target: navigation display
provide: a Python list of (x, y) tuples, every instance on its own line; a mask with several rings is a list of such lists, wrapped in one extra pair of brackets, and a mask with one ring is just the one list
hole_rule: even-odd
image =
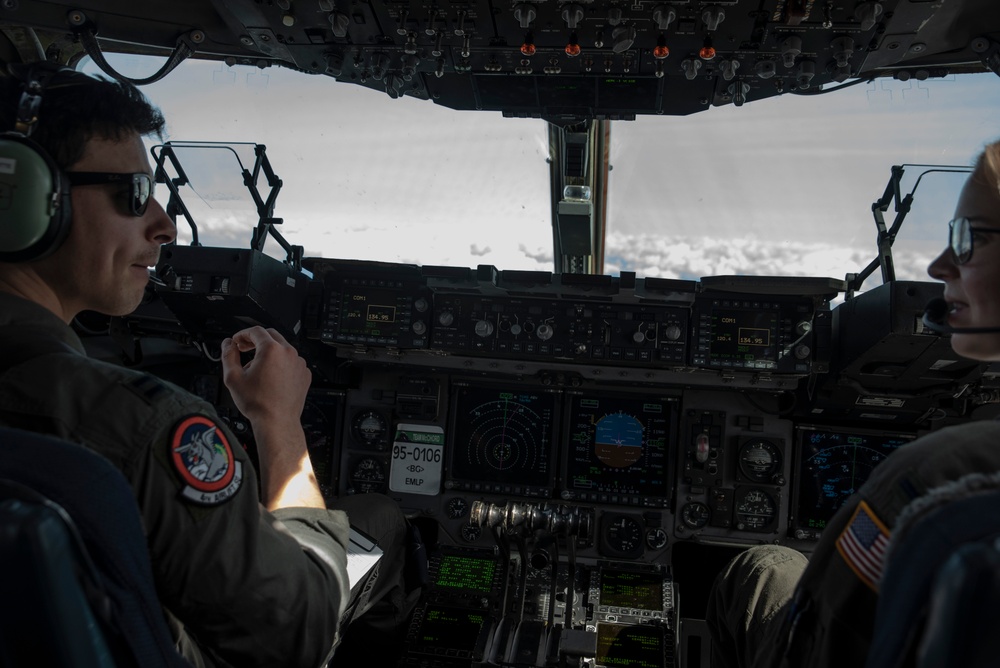
[(876, 466), (898, 448), (913, 440), (914, 435), (857, 430), (840, 430), (810, 426), (800, 426), (797, 430), (798, 467), (795, 512), (791, 528), (821, 531), (843, 503), (865, 483)]
[(503, 492), (519, 491), (523, 495), (550, 496), (553, 483), (552, 459), (555, 450), (552, 440), (555, 406), (555, 394), (538, 391), (465, 386), (455, 386), (454, 391), (454, 439), (450, 457), (450, 473), (454, 487)]

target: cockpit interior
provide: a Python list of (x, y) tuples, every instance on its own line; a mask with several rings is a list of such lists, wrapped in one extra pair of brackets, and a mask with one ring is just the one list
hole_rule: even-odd
[[(127, 318), (81, 317), (75, 325), (91, 355), (155, 373), (211, 402), (254, 456), (253, 433), (224, 390), (219, 363), (220, 341), (251, 323), (275, 328), (295, 343), (314, 375), (302, 422), (325, 498), (378, 493), (392, 497), (422, 532), (429, 559), (428, 581), (396, 665), (409, 668), (521, 666), (708, 668), (711, 664), (705, 612), (709, 587), (725, 560), (751, 544), (784, 544), (809, 554), (831, 517), (883, 459), (920, 435), (960, 422), (995, 418), (1000, 412), (1000, 368), (958, 356), (924, 316), (942, 286), (934, 281), (898, 279), (892, 246), (914, 197), (900, 181), (925, 167), (889, 166), (871, 208), (875, 238), (865, 263), (836, 277), (731, 274), (683, 278), (605, 271), (610, 125), (648, 116), (681, 116), (783, 96), (816, 96), (878, 80), (905, 82), (1000, 73), (1000, 10), (992, 0), (177, 0), (166, 2), (3, 0), (0, 4), (0, 56), (6, 63), (51, 59), (74, 66), (83, 59), (115, 78), (114, 54), (156, 55), (162, 65), (139, 86), (167, 77), (187, 58), (262, 69), (278, 68), (382, 93), (388, 106), (404, 96), (455, 110), (546, 122), (553, 262), (549, 270), (512, 269), (470, 261), (466, 266), (307, 254), (281, 226), (282, 167), (261, 143), (165, 141), (151, 148), (160, 198), (190, 242), (163, 247), (142, 306)], [(239, 248), (200, 244), (194, 171), (219, 156), (253, 201), (255, 222)]]

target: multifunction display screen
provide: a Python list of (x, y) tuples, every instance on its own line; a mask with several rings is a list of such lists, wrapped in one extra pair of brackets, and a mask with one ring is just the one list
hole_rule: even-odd
[(665, 665), (664, 628), (660, 626), (643, 624), (631, 625), (608, 623), (598, 623), (597, 628), (597, 646), (596, 665), (607, 668), (617, 667), (628, 668), (661, 668)]
[(555, 398), (553, 394), (537, 391), (464, 386), (454, 388), (454, 442), (451, 451), (451, 475), (454, 480), (485, 484), (496, 492), (508, 487), (530, 496), (552, 487), (552, 460), (555, 450), (552, 439), (555, 410)]
[(798, 427), (798, 464), (796, 511), (791, 528), (822, 530), (836, 512), (868, 479), (875, 467), (897, 449), (914, 439), (914, 435), (858, 431), (845, 431), (816, 427)]
[(659, 397), (613, 397), (593, 395), (575, 395), (570, 397), (568, 409), (568, 431), (566, 489), (574, 498), (637, 505), (658, 505), (657, 501), (669, 498), (668, 447), (674, 424), (675, 402)]
[(488, 593), (492, 591), (494, 586), (494, 576), (498, 564), (495, 559), (475, 556), (447, 554), (443, 556), (437, 570), (434, 581), (436, 587), (451, 589), (471, 590), (480, 593)]
[(664, 607), (664, 581), (663, 577), (654, 573), (646, 573), (612, 570), (601, 571), (600, 590), (600, 605), (631, 609), (655, 611), (662, 611)]

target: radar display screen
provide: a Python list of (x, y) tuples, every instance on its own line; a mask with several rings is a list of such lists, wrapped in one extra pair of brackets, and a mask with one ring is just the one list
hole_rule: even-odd
[(565, 477), (567, 490), (578, 499), (612, 501), (611, 497), (617, 497), (617, 502), (627, 504), (658, 505), (655, 501), (669, 498), (668, 448), (676, 402), (662, 398), (626, 397), (605, 397), (577, 395), (571, 398), (568, 420), (569, 438)]
[(435, 576), (434, 585), (441, 588), (466, 590), (484, 593), (492, 592), (497, 563), (495, 559), (465, 555), (447, 554), (442, 557)]
[(796, 514), (792, 523), (794, 529), (822, 530), (840, 507), (866, 482), (875, 467), (898, 448), (913, 440), (914, 435), (857, 430), (843, 431), (814, 427), (799, 427)]
[(608, 668), (615, 667), (642, 668), (661, 668), (665, 666), (664, 627), (655, 625), (629, 625), (606, 623), (597, 623), (597, 646), (596, 665)]
[(451, 476), (457, 481), (470, 481), (481, 484), (483, 491), (504, 491), (504, 487), (519, 488), (523, 494), (537, 494), (552, 487), (551, 459), (554, 448), (552, 442), (555, 399), (554, 394), (538, 391), (509, 390), (481, 387), (457, 386), (454, 391), (455, 407), (454, 443), (451, 449)]
[(663, 577), (654, 573), (646, 573), (611, 570), (601, 570), (599, 605), (640, 610), (662, 611), (664, 606), (663, 583)]

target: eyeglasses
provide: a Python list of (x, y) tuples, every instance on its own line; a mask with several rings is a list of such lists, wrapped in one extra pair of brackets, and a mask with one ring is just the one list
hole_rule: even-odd
[(1000, 233), (1000, 228), (992, 228), (974, 227), (969, 219), (963, 217), (949, 221), (949, 246), (954, 255), (955, 263), (961, 265), (969, 261), (972, 257), (974, 233)]
[(151, 176), (146, 173), (69, 172), (68, 177), (71, 186), (80, 186), (110, 184), (128, 186), (126, 212), (136, 217), (144, 216), (149, 201), (153, 194), (154, 184)]

